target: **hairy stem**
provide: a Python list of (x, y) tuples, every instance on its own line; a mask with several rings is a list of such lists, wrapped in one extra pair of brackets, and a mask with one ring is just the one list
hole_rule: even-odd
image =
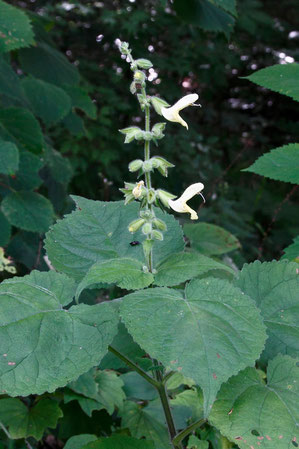
[(111, 353), (112, 353), (124, 362), (124, 363), (135, 371), (142, 376), (142, 377), (156, 388), (158, 389), (159, 387), (159, 383), (145, 372), (145, 371), (132, 361), (124, 355), (111, 346), (107, 347)]
[[(150, 106), (147, 105), (145, 108), (145, 131), (148, 132), (150, 131)], [(144, 160), (146, 161), (150, 160), (150, 141), (145, 140), (144, 145)], [(146, 187), (148, 190), (152, 188), (151, 181), (151, 176), (150, 172), (145, 172), (145, 181)], [(151, 273), (153, 269), (153, 255), (152, 248), (148, 255), (148, 268)], [(143, 87), (142, 92), (145, 98), (146, 98), (146, 92), (144, 88)], [(148, 209), (152, 211), (152, 206), (151, 204), (147, 204)], [(148, 239), (152, 240), (152, 236), (151, 233), (148, 237)]]
[(175, 436), (172, 440), (174, 447), (182, 442), (182, 440), (186, 437), (192, 432), (206, 422), (206, 420), (204, 419), (200, 419), (193, 423)]
[[(176, 431), (170, 407), (167, 392), (161, 371), (156, 371), (156, 375), (157, 381), (150, 376), (142, 369), (136, 364), (124, 355), (111, 346), (109, 345), (108, 350), (124, 362), (127, 366), (131, 368), (143, 377), (143, 378), (157, 389), (163, 408), (168, 429), (171, 442), (176, 435)], [(180, 441), (178, 444), (173, 444), (174, 449), (181, 449)]]

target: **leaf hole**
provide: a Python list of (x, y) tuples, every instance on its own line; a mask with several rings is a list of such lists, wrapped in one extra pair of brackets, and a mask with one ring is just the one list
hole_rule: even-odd
[(260, 436), (260, 433), (255, 429), (254, 428), (251, 432), (252, 435), (256, 436)]
[(292, 443), (292, 444), (294, 447), (298, 447), (299, 446), (297, 442), (293, 440)]

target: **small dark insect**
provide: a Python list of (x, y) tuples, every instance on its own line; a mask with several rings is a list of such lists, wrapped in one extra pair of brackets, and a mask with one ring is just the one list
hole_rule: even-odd
[(130, 244), (131, 246), (135, 246), (140, 245), (140, 242), (138, 241), (134, 241), (130, 242)]

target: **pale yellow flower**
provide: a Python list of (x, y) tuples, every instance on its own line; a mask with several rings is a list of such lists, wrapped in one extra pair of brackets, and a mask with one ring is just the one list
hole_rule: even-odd
[(177, 122), (179, 123), (188, 129), (188, 125), (182, 118), (179, 114), (180, 111), (185, 108), (189, 106), (202, 106), (199, 104), (195, 104), (195, 103), (198, 99), (199, 98), (197, 94), (190, 94), (183, 97), (171, 107), (162, 107), (161, 110), (163, 117), (172, 122)]
[(141, 182), (138, 182), (134, 188), (133, 187), (132, 193), (135, 198), (136, 199), (140, 197), (142, 192), (142, 188), (144, 185), (144, 181), (139, 181)]
[(174, 200), (169, 199), (168, 203), (171, 208), (177, 212), (182, 213), (190, 213), (191, 217), (190, 216), (191, 220), (197, 220), (198, 216), (196, 212), (185, 203), (197, 194), (199, 194), (204, 198), (201, 192), (204, 188), (204, 185), (201, 183), (196, 183), (189, 186), (178, 199)]

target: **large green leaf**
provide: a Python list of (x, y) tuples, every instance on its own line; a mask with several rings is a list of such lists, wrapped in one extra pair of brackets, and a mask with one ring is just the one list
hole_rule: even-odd
[(6, 245), (9, 241), (11, 233), (11, 226), (4, 215), (0, 209), (0, 246), (2, 247)]
[(276, 180), (298, 184), (299, 184), (299, 143), (292, 143), (272, 150), (258, 158), (252, 165), (243, 171), (252, 172)]
[(12, 6), (1, 0), (0, 1), (0, 52), (6, 52), (20, 48), (29, 46), (34, 43), (33, 37), (33, 33), (30, 22), (28, 18), (24, 12)]
[(200, 440), (194, 435), (191, 435), (188, 440), (187, 449), (207, 449), (209, 448), (209, 444), (208, 441)]
[(80, 449), (87, 444), (98, 439), (97, 438), (96, 436), (91, 434), (82, 434), (80, 435), (76, 435), (69, 438), (64, 446), (64, 449)]
[(24, 100), (24, 93), (20, 83), (19, 78), (15, 72), (10, 65), (6, 62), (4, 58), (0, 57), (0, 93), (5, 95), (19, 102)]
[(157, 267), (157, 274), (155, 274), (155, 285), (162, 286), (174, 286), (212, 270), (224, 270), (234, 275), (235, 273), (231, 268), (208, 257), (197, 253), (176, 253), (171, 255)]
[(152, 284), (154, 277), (152, 274), (143, 270), (144, 264), (140, 261), (127, 258), (121, 258), (117, 259), (113, 259), (103, 262), (98, 262), (91, 266), (91, 267), (79, 285), (76, 294), (77, 299), (84, 289), (100, 283), (115, 284), (122, 288), (129, 290), (135, 290), (144, 288)]
[(251, 299), (227, 281), (211, 278), (200, 280), (193, 280), (187, 285), (185, 292), (167, 288), (157, 288), (144, 290), (130, 294), (124, 297), (120, 308), (120, 312), (126, 326), (136, 342), (153, 357), (158, 359), (165, 365), (175, 370), (181, 370), (183, 374), (194, 379), (204, 392), (205, 402), (205, 414), (207, 415), (221, 384), (234, 374), (249, 365), (253, 365), (263, 349), (266, 337), (265, 329), (258, 310)]
[(1, 209), (7, 219), (12, 225), (28, 231), (43, 233), (47, 231), (53, 220), (54, 211), (52, 205), (48, 199), (38, 193), (25, 191), (20, 191), (14, 192), (6, 196), (2, 202)]
[(19, 162), (19, 153), (18, 149), (15, 144), (11, 142), (7, 142), (0, 140), (0, 173), (9, 175), (13, 174), (18, 170)]
[(79, 403), (82, 409), (87, 415), (92, 416), (92, 412), (95, 410), (99, 410), (106, 409), (110, 415), (114, 412), (115, 408), (121, 408), (126, 397), (122, 388), (124, 384), (121, 378), (114, 371), (101, 371), (93, 369), (87, 373), (83, 374), (75, 381), (67, 386), (73, 391), (66, 390), (64, 394), (64, 402), (67, 403), (73, 400), (77, 400)]
[(27, 407), (20, 399), (12, 398), (0, 399), (0, 422), (9, 428), (9, 432), (12, 438), (15, 439), (33, 437), (37, 440), (41, 439), (45, 430), (49, 427), (54, 428), (56, 427), (58, 419), (62, 417), (63, 414), (57, 402), (50, 399), (41, 399), (31, 407)]
[(184, 233), (189, 239), (191, 243), (191, 247), (197, 250), (201, 253), (207, 255), (218, 255), (230, 252), (231, 251), (240, 248), (240, 244), (237, 238), (227, 231), (221, 227), (211, 224), (201, 222), (203, 223), (189, 224), (184, 225)]
[(150, 414), (143, 408), (135, 402), (127, 401), (124, 406), (120, 414), (122, 418), (122, 427), (129, 429), (132, 435), (137, 438), (141, 438), (144, 437), (150, 440), (154, 441), (154, 445), (155, 449), (169, 449), (170, 445), (168, 433), (167, 429), (165, 425), (161, 423), (159, 419), (154, 417)]
[(290, 261), (299, 262), (299, 236), (298, 236), (293, 239), (293, 243), (283, 250), (284, 252), (284, 254), (281, 259), (286, 259)]
[(65, 86), (65, 90), (70, 97), (72, 101), (72, 106), (81, 110), (86, 113), (87, 116), (93, 119), (95, 119), (97, 115), (97, 110), (96, 106), (93, 102), (89, 96), (82, 88), (75, 86)]
[(239, 279), (234, 282), (242, 291), (256, 301), (257, 305), (261, 311), (267, 328), (268, 337), (263, 355), (263, 359), (271, 358), (280, 353), (287, 354), (293, 356), (299, 357), (299, 291), (298, 266), (296, 263), (289, 263), (286, 261), (276, 261), (261, 263), (258, 261), (248, 265), (244, 265)]
[(33, 268), (47, 271), (48, 267), (43, 259), (45, 254), (43, 248), (41, 248), (42, 240), (41, 236), (35, 233), (18, 230), (18, 232), (14, 234), (10, 241), (7, 249), (7, 253), (14, 259), (18, 260), (19, 263), (24, 264), (27, 269), (32, 270)]
[(299, 435), (299, 410), (298, 406), (299, 400), (299, 361), (287, 356), (279, 355), (269, 363), (267, 374), (267, 384), (265, 384), (258, 372), (252, 368), (247, 369), (231, 379), (221, 388), (209, 418), (210, 422), (232, 441), (242, 449), (254, 448), (273, 449), (284, 449), (298, 447)]
[(11, 136), (12, 140), (24, 146), (30, 151), (37, 153), (41, 153), (44, 143), (43, 135), (39, 124), (35, 117), (27, 109), (15, 107), (5, 108), (0, 110), (0, 136), (1, 134), (1, 127), (3, 127), (6, 136)]
[(118, 317), (111, 303), (103, 303), (94, 306), (78, 305), (64, 310), (62, 306), (72, 302), (74, 291), (74, 282), (64, 275), (53, 272), (34, 272), (22, 278), (17, 277), (4, 281), (0, 287), (0, 390), (12, 396), (26, 396), (32, 394), (41, 394), (46, 391), (52, 391), (67, 384), (100, 362), (117, 331)]
[(40, 176), (39, 177), (39, 172), (43, 165), (43, 160), (38, 156), (28, 151), (21, 151), (19, 158), (19, 168), (16, 176), (9, 179), (9, 185), (15, 190), (33, 190), (38, 188), (42, 184), (42, 180)]
[(251, 75), (246, 78), (255, 83), (263, 87), (268, 88), (274, 91), (288, 96), (292, 98), (297, 101), (299, 101), (299, 87), (298, 83), (299, 73), (299, 63), (290, 63), (288, 64), (279, 64), (275, 65), (259, 70), (255, 72)]
[[(211, 2), (208, 0), (174, 0), (174, 8), (177, 13), (184, 21), (198, 26), (207, 31), (223, 32), (228, 36), (233, 31), (234, 23), (235, 22), (232, 16), (224, 11), (224, 9), (229, 10), (233, 10), (233, 0), (218, 0)], [(221, 4), (222, 8), (218, 8), (214, 3)]]
[[(142, 245), (131, 246), (130, 244), (133, 240), (144, 241), (144, 236), (140, 231), (133, 235), (128, 230), (128, 224), (138, 216), (139, 206), (136, 202), (125, 206), (123, 202), (104, 202), (88, 200), (80, 197), (73, 197), (77, 204), (77, 210), (56, 223), (47, 235), (45, 245), (49, 258), (55, 268), (77, 279), (81, 280), (95, 262), (103, 262), (113, 258), (121, 258), (126, 257), (139, 260), (145, 263)], [(156, 215), (166, 222), (168, 229), (164, 241), (154, 243), (154, 261), (155, 265), (166, 258), (169, 254), (183, 250), (184, 246), (181, 229), (178, 223), (171, 215), (167, 215), (158, 210)]]
[(237, 14), (236, 7), (236, 0), (208, 0), (212, 3), (230, 13), (233, 15), (235, 15)]
[(140, 440), (130, 437), (126, 435), (117, 435), (107, 438), (101, 438), (86, 445), (81, 448), (84, 449), (140, 449), (154, 449), (154, 444), (150, 441)]
[(75, 85), (79, 83), (79, 73), (75, 65), (71, 64), (65, 56), (54, 48), (44, 43), (37, 47), (28, 49), (24, 49), (19, 52), (21, 65), (24, 71), (36, 77), (49, 83), (52, 83), (60, 86), (67, 85)]
[(67, 157), (63, 157), (59, 152), (50, 147), (47, 146), (44, 160), (46, 168), (49, 172), (51, 177), (58, 183), (66, 185), (68, 184), (72, 176), (73, 170), (70, 161)]
[(63, 119), (69, 112), (71, 108), (71, 100), (64, 90), (52, 84), (40, 80), (27, 78), (22, 82), (22, 86), (28, 99), (32, 109), (35, 115), (42, 119), (45, 125), (49, 126), (54, 124)]

